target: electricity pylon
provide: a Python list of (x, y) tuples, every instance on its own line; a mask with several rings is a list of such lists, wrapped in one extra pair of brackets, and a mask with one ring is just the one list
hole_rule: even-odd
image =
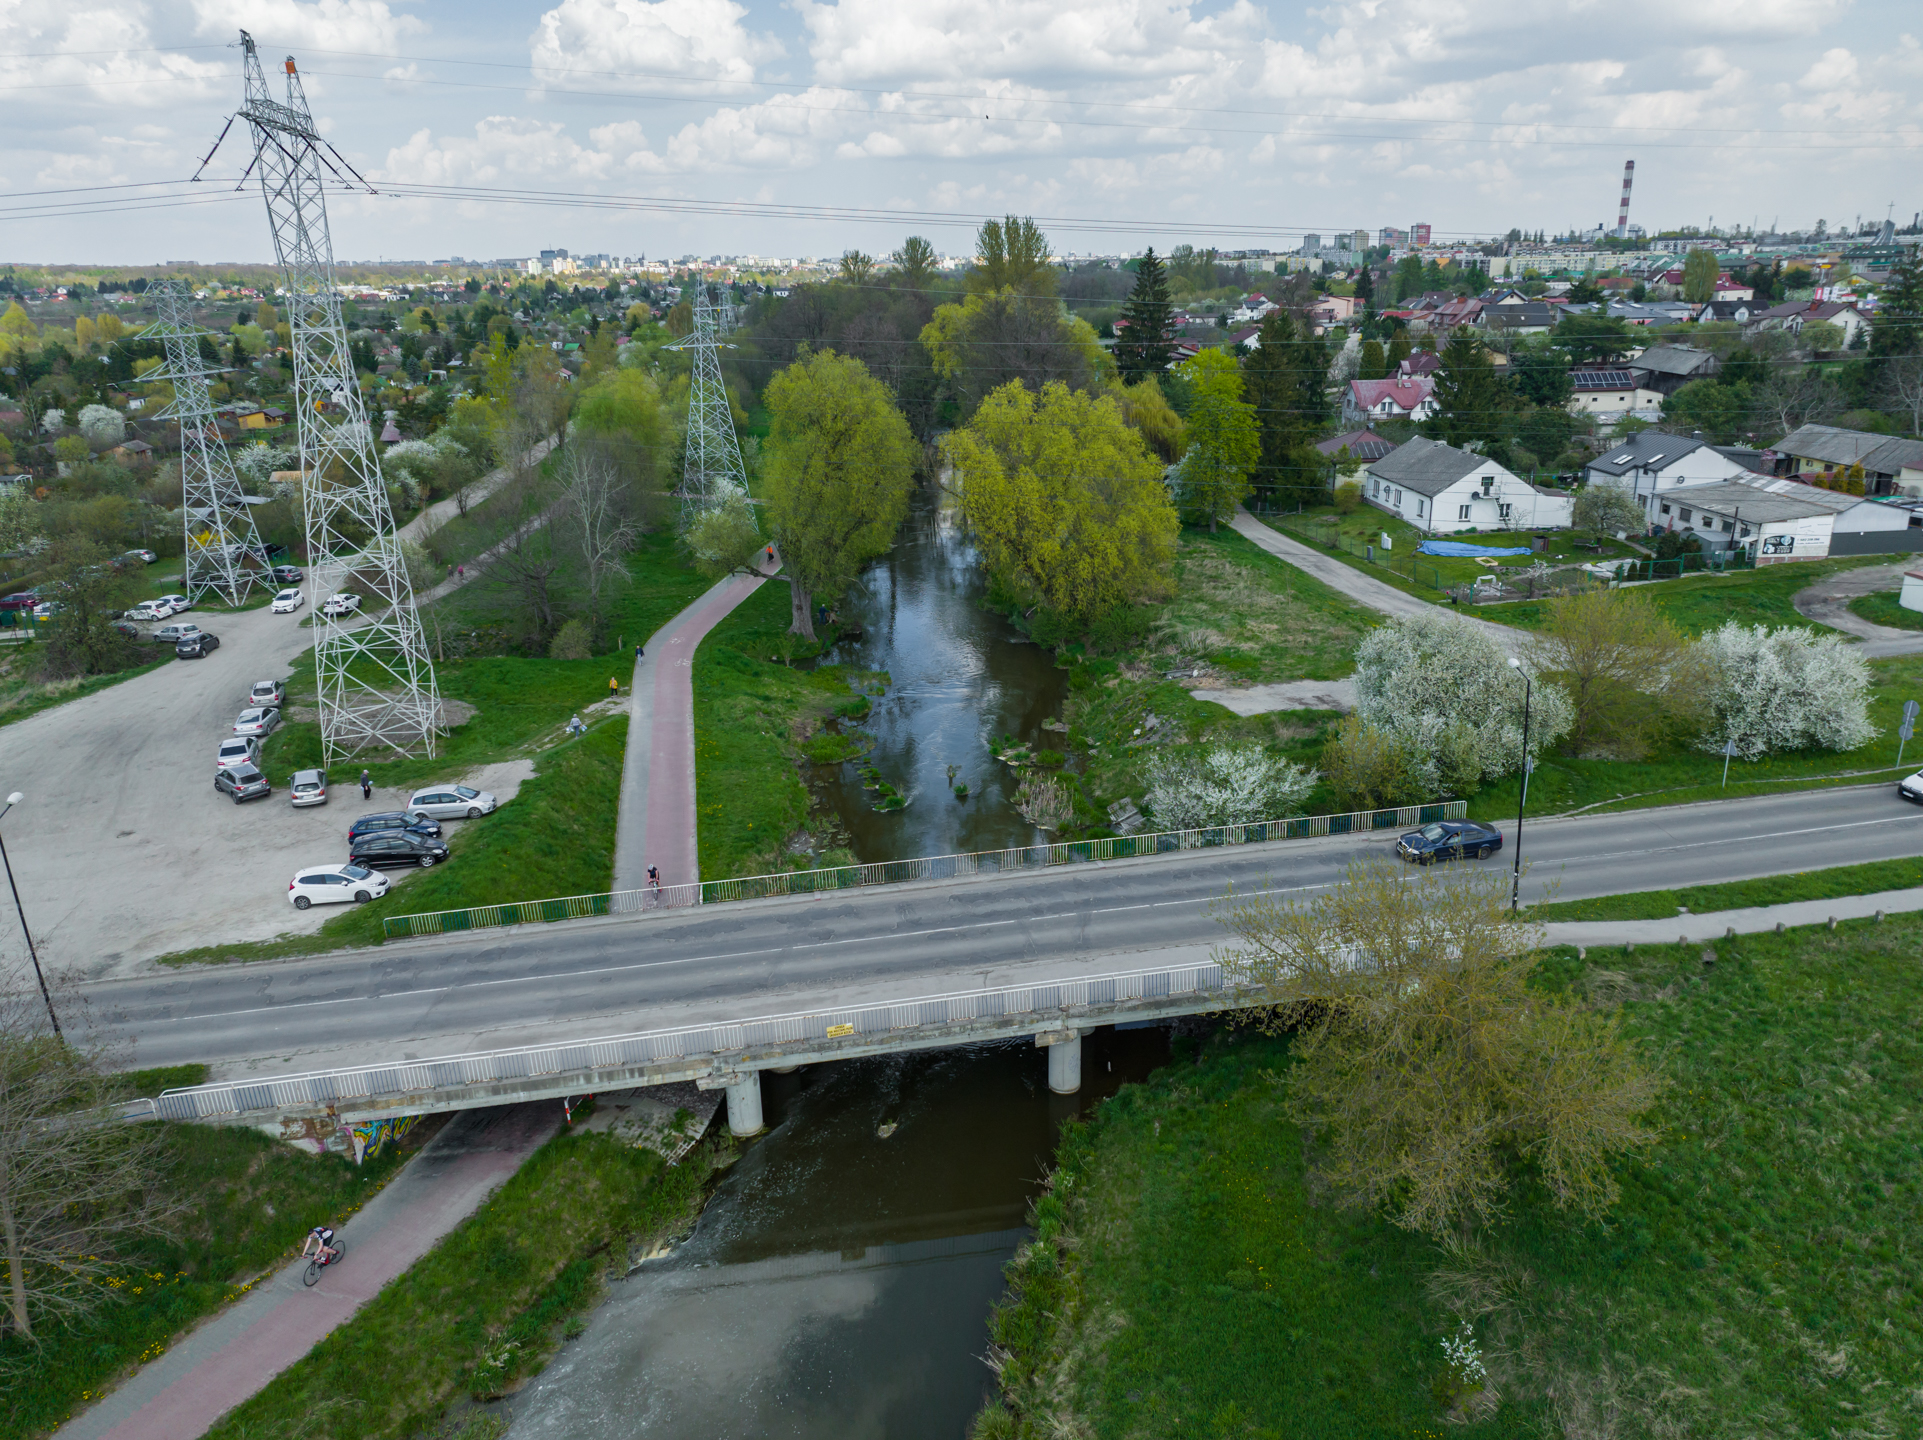
[[(434, 675), (344, 329), (324, 197), (328, 174), (345, 183), (352, 170), (317, 133), (292, 56), (285, 61), (285, 101), (276, 99), (267, 86), (253, 41), (244, 30), (245, 98), (241, 112), (253, 132), (254, 156), (284, 283), (285, 303), (291, 334), (310, 588), (315, 605), (315, 655), (324, 753), (328, 760), (381, 744), (404, 754), (433, 753), (442, 721)], [(351, 580), (370, 600), (367, 616), (327, 614), (327, 600)]]
[(720, 368), (717, 317), (705, 282), (697, 282), (691, 335), (670, 348), (690, 351), (692, 366), (686, 451), (682, 482), (676, 493), (681, 501), (680, 523), (683, 529), (706, 512), (747, 491), (745, 469)]
[(259, 540), (238, 474), (215, 426), (215, 409), (208, 389), (211, 370), (199, 350), (200, 338), (209, 333), (192, 323), (192, 291), (177, 282), (161, 281), (147, 290), (159, 318), (137, 338), (160, 340), (167, 363), (141, 377), (144, 382), (170, 381), (176, 399), (160, 416), (177, 418), (180, 424), (184, 525), (184, 590), (195, 603), (211, 593), (238, 607), (253, 584), (266, 577), (267, 557)]

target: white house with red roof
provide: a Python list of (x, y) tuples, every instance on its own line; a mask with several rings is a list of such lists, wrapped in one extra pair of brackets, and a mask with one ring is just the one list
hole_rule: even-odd
[(1434, 381), (1430, 376), (1399, 376), (1377, 380), (1351, 380), (1345, 395), (1342, 416), (1343, 423), (1355, 427), (1386, 418), (1401, 418), (1418, 421), (1428, 418), (1439, 409), (1433, 397)]

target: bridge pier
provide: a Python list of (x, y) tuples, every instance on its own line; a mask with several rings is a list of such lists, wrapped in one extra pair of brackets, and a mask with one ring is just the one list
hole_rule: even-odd
[(1061, 1031), (1045, 1032), (1036, 1036), (1036, 1045), (1048, 1048), (1048, 1088), (1055, 1094), (1068, 1095), (1077, 1093), (1081, 1086), (1082, 1050), (1082, 1032), (1074, 1028)]
[(751, 1070), (726, 1087), (729, 1132), (738, 1137), (745, 1137), (760, 1133), (764, 1128), (763, 1108), (760, 1073)]

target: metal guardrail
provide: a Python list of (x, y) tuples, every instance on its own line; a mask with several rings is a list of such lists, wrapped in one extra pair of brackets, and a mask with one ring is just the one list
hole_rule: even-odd
[(740, 900), (811, 894), (925, 880), (941, 880), (1200, 849), (1415, 826), (1466, 815), (1466, 801), (1455, 800), (1431, 804), (1004, 849), (710, 881), (642, 890), (610, 892), (385, 917), (384, 938), (456, 933), (476, 929), (694, 906)]
[(327, 1106), (405, 1096), (411, 1101), (437, 1090), (566, 1076), (713, 1057), (718, 1061), (751, 1048), (847, 1041), (854, 1046), (871, 1045), (881, 1036), (973, 1021), (1064, 1015), (1091, 1007), (1196, 994), (1234, 1000), (1218, 964), (1211, 962), (1041, 983), (946, 993), (843, 1009), (812, 1011), (396, 1063), (363, 1066), (256, 1080), (213, 1083), (164, 1091), (152, 1104), (152, 1118), (183, 1121), (232, 1119), (308, 1106)]

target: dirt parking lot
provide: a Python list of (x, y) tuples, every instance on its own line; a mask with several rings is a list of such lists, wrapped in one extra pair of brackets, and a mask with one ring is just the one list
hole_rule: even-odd
[[(17, 790), (26, 797), (3, 822), (7, 848), (44, 966), (75, 967), (89, 977), (129, 972), (158, 954), (214, 943), (263, 939), (315, 930), (336, 908), (295, 912), (285, 898), (294, 870), (344, 859), (347, 827), (357, 815), (397, 807), (407, 796), (378, 790), (366, 803), (355, 786), (334, 784), (327, 806), (293, 810), (280, 775), (273, 797), (237, 806), (213, 788), (214, 755), (257, 680), (282, 678), (313, 637), (295, 615), (273, 615), (262, 609), (217, 617), (206, 625), (223, 643), (206, 661), (180, 661), (0, 729), (0, 797)], [(531, 767), (523, 762), (485, 768), (466, 778), (506, 800)], [(14, 975), (27, 959), (18, 923), (7, 904), (0, 925), (0, 962)]]

